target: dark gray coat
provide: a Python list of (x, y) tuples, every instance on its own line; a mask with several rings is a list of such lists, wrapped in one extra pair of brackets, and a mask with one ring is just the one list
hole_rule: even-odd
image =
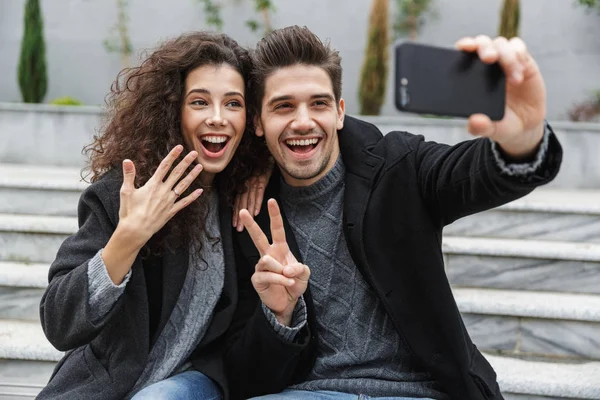
[[(88, 262), (108, 241), (118, 222), (119, 198), (122, 176), (116, 172), (111, 172), (85, 190), (80, 199), (78, 210), (79, 230), (63, 242), (49, 272), (49, 284), (43, 296), (40, 307), (42, 327), (49, 341), (58, 349), (67, 353), (57, 366), (47, 386), (37, 399), (122, 399), (133, 386), (143, 370), (152, 345), (166, 323), (176, 303), (185, 278), (189, 260), (187, 247), (156, 257), (144, 259), (138, 255), (132, 267), (132, 275), (123, 294), (105, 318), (97, 324), (92, 323), (90, 318), (87, 267)], [(252, 343), (269, 351), (271, 349), (286, 358), (293, 358), (305, 348), (307, 340), (290, 343), (281, 342), (262, 312), (256, 312), (248, 324), (240, 325), (234, 330), (230, 328), (238, 300), (236, 264), (232, 240), (231, 209), (223, 202), (220, 206), (220, 225), (225, 261), (225, 276), (224, 287), (209, 328), (191, 358), (194, 367), (217, 382), (228, 400), (231, 386), (237, 386), (235, 375), (228, 383), (224, 367), (226, 357), (231, 364), (243, 363), (254, 369), (281, 371), (280, 359), (253, 357), (246, 346), (237, 343)], [(268, 392), (285, 384), (274, 379), (266, 382), (260, 389)]]

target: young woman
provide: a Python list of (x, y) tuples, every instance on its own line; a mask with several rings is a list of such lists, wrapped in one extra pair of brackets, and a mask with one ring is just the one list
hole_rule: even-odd
[(122, 71), (113, 86), (108, 104), (108, 118), (102, 132), (88, 148), (93, 183), (83, 193), (78, 207), (79, 230), (62, 244), (49, 272), (49, 284), (40, 304), (41, 322), (47, 338), (58, 349), (66, 352), (38, 399), (100, 399), (147, 398), (208, 399), (227, 398), (228, 389), (223, 365), (225, 333), (231, 323), (237, 302), (235, 262), (231, 242), (231, 206), (247, 180), (267, 170), (268, 150), (248, 129), (250, 120), (246, 108), (247, 84), (251, 64), (248, 52), (227, 36), (197, 32), (183, 35), (162, 45), (138, 67)]

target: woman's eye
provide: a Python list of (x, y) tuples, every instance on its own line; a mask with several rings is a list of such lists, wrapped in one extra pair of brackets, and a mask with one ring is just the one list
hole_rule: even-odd
[(235, 100), (236, 101), (231, 101), (226, 105), (233, 107), (242, 107), (242, 105), (239, 101)]
[(196, 105), (201, 106), (207, 105), (207, 102), (203, 100), (199, 99), (197, 100), (195, 100), (191, 102), (192, 105)]

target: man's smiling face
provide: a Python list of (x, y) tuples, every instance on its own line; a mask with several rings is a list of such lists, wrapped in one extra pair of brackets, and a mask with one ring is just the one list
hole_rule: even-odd
[(298, 64), (278, 69), (267, 77), (261, 108), (261, 116), (257, 120), (256, 134), (260, 136), (265, 136), (266, 142), (287, 183), (293, 186), (307, 186), (317, 181), (333, 167), (339, 154), (339, 147), (337, 130), (343, 128), (344, 112), (344, 100), (340, 99), (339, 104), (335, 99), (331, 79), (325, 70), (319, 67)]

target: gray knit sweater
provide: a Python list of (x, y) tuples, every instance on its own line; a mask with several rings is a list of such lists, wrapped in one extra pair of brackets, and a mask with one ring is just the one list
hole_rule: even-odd
[(311, 268), (310, 282), (318, 328), (318, 356), (315, 366), (305, 382), (291, 388), (306, 390), (327, 390), (373, 396), (388, 396), (445, 399), (437, 384), (427, 372), (418, 368), (403, 345), (396, 330), (377, 296), (363, 278), (350, 256), (342, 229), (342, 220), (344, 185), (344, 166), (339, 158), (334, 168), (323, 178), (309, 187), (292, 187), (283, 183), (281, 196), (283, 209), (295, 235), (304, 263)]

